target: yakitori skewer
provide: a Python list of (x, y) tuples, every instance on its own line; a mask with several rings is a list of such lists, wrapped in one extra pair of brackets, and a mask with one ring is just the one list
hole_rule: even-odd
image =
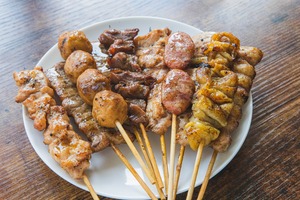
[(172, 126), (171, 130), (170, 153), (170, 166), (169, 171), (168, 194), (168, 198), (173, 200), (174, 167), (175, 159), (176, 132), (176, 117), (187, 109), (191, 103), (192, 96), (194, 92), (195, 88), (194, 83), (190, 77), (186, 72), (182, 71), (187, 68), (194, 54), (195, 48), (194, 44), (191, 38), (188, 34), (181, 32), (177, 32), (170, 35), (167, 42), (165, 49), (164, 60), (166, 65), (172, 70), (168, 72), (163, 83), (163, 93), (162, 100), (163, 104), (168, 111), (172, 113)]
[[(224, 151), (229, 147), (231, 140), (230, 135), (236, 128), (241, 117), (241, 112), (242, 106), (247, 100), (255, 73), (254, 67), (244, 60), (241, 60), (241, 53), (239, 56), (240, 47), (239, 41), (236, 37), (229, 33), (221, 33), (211, 34), (211, 39), (206, 47), (198, 48), (206, 51), (199, 53), (208, 59), (198, 59), (207, 62), (202, 65), (210, 67), (207, 70), (201, 69), (197, 73), (197, 79), (200, 85), (200, 89), (196, 92), (196, 99), (193, 106), (193, 114), (194, 118), (185, 126), (190, 145), (193, 145), (193, 138), (188, 134), (193, 133), (193, 128), (197, 132), (196, 121), (208, 123), (216, 129), (215, 137), (207, 138), (203, 131), (200, 135), (194, 134), (201, 140), (198, 151), (202, 142), (205, 141), (205, 145), (210, 144), (214, 147), (214, 152), (203, 183), (198, 199), (202, 199), (207, 185), (210, 174), (218, 152)], [(186, 199), (191, 199), (194, 187), (193, 179)], [(212, 110), (215, 111), (211, 113), (204, 107), (211, 108), (220, 108), (220, 110)], [(260, 61), (262, 54), (260, 50), (255, 52), (261, 55), (258, 62)], [(249, 56), (253, 55), (254, 51), (247, 55)], [(211, 136), (215, 135), (208, 131)], [(205, 41), (202, 37), (201, 42)], [(223, 117), (221, 111), (223, 111)], [(207, 105), (212, 105), (208, 107)]]
[(100, 126), (112, 128), (117, 127), (122, 135), (128, 146), (139, 163), (149, 179), (152, 184), (155, 183), (155, 180), (146, 164), (144, 162), (142, 158), (129, 137), (124, 129), (122, 125), (127, 118), (128, 107), (126, 102), (123, 97), (119, 94), (108, 90), (104, 90), (97, 93), (94, 98), (93, 105), (93, 110), (92, 108), (93, 117), (99, 122)]
[[(60, 165), (64, 169), (69, 173), (71, 177), (78, 179), (82, 178), (90, 192), (94, 200), (99, 200), (99, 197), (98, 197), (84, 172), (89, 166), (89, 161), (91, 157), (92, 151), (89, 143), (81, 139), (79, 135), (74, 132), (69, 119), (64, 110), (61, 106), (56, 106), (56, 102), (53, 98), (54, 92), (49, 86), (48, 80), (42, 71), (42, 67), (36, 67), (32, 70), (25, 70), (20, 72), (16, 72), (13, 74), (16, 84), (19, 88), (16, 98), (16, 102), (21, 103), (26, 107), (30, 118), (34, 120), (34, 127), (40, 131), (45, 130), (44, 135), (44, 143), (49, 145), (49, 151), (51, 155)], [(68, 158), (72, 157), (72, 159)]]
[(197, 200), (203, 199), (204, 194), (207, 187), (210, 176), (217, 156), (219, 152), (223, 152), (227, 150), (230, 145), (231, 141), (231, 133), (238, 127), (239, 121), (242, 116), (242, 107), (246, 102), (248, 98), (255, 75), (255, 65), (261, 61), (263, 54), (261, 50), (257, 48), (253, 47), (245, 47), (241, 46), (240, 49), (237, 49), (237, 57), (239, 58), (233, 61), (233, 66), (232, 71), (237, 74), (238, 78), (238, 86), (237, 90), (234, 95), (234, 106), (228, 118), (228, 122), (226, 127), (222, 128), (219, 136), (216, 140), (212, 142), (212, 146), (214, 150), (213, 154), (210, 161), (207, 171), (198, 196)]
[[(113, 92), (109, 90), (105, 90), (97, 93), (94, 98), (93, 107), (93, 115), (100, 125), (106, 127), (112, 127), (116, 126), (119, 130), (126, 142), (135, 157), (151, 182), (151, 183), (155, 183), (155, 179), (152, 176), (152, 169), (145, 164), (137, 150), (128, 136), (122, 125), (122, 124), (127, 118), (127, 103), (120, 94)], [(157, 188), (160, 195), (161, 199), (165, 199), (164, 195), (161, 190), (158, 184)], [(149, 143), (148, 138), (145, 137), (145, 133), (143, 133), (146, 143)], [(155, 175), (155, 163), (152, 166)], [(154, 156), (149, 153), (150, 158)]]

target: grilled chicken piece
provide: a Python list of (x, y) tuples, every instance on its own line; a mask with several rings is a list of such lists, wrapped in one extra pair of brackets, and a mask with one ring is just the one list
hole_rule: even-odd
[(180, 144), (181, 145), (186, 146), (188, 144), (188, 140), (186, 135), (185, 132), (184, 128), (187, 123), (188, 123), (190, 118), (192, 114), (191, 109), (189, 109), (185, 112), (183, 113), (178, 116), (177, 117), (177, 126), (176, 139), (176, 143)]
[(263, 52), (259, 49), (255, 47), (243, 46), (242, 45), (238, 51), (238, 54), (240, 58), (242, 58), (250, 64), (250, 65), (255, 66), (260, 62), (263, 56)]
[(55, 139), (60, 138), (62, 133), (61, 130), (73, 130), (73, 128), (70, 123), (70, 120), (65, 110), (62, 106), (51, 106), (49, 113), (47, 115), (48, 128), (44, 131), (44, 143), (47, 145), (51, 144)]
[(88, 53), (92, 53), (93, 47), (92, 49), (92, 45), (84, 33), (84, 32), (76, 30), (77, 31), (71, 31), (62, 33), (59, 37), (58, 40), (58, 47), (61, 54), (62, 58), (66, 60), (70, 54), (74, 51), (78, 50), (82, 50), (88, 52)]
[(64, 66), (64, 70), (67, 75), (69, 76), (70, 80), (74, 83), (76, 83), (78, 78), (85, 70), (90, 69), (96, 69), (96, 63), (92, 55), (91, 54), (81, 50), (76, 50), (78, 51), (75, 51), (68, 57)]
[(103, 90), (110, 90), (111, 86), (110, 85), (110, 80), (99, 71), (100, 70), (94, 69), (87, 69), (78, 77), (76, 85), (80, 96), (87, 104), (91, 105), (93, 104), (93, 100), (96, 94), (97, 93)]
[(127, 115), (128, 109), (127, 104), (123, 97), (119, 94), (111, 91), (109, 90), (104, 90), (97, 93), (94, 98), (92, 110), (92, 114), (95, 119), (96, 119), (100, 126), (105, 127), (112, 128), (116, 127), (116, 121), (118, 121), (122, 124), (124, 123), (128, 116)]
[[(208, 66), (213, 67), (215, 74), (221, 72), (219, 68), (224, 66), (230, 70), (233, 71), (237, 78), (237, 86), (235, 90), (230, 90), (230, 87), (226, 86), (224, 88), (224, 82), (221, 82), (212, 86), (218, 89), (231, 98), (232, 98), (233, 104), (231, 111), (227, 120), (227, 125), (220, 129), (220, 134), (218, 138), (211, 143), (212, 147), (216, 150), (220, 152), (226, 151), (231, 143), (231, 134), (237, 127), (241, 117), (242, 107), (245, 103), (247, 101), (255, 74), (254, 64), (255, 65), (262, 59), (263, 53), (258, 48), (252, 47), (239, 47), (239, 42), (229, 34), (220, 33), (215, 35), (211, 32), (206, 32), (192, 38), (196, 45), (196, 52), (192, 62), (198, 65), (203, 63), (203, 62), (208, 64)], [(199, 77), (202, 77), (202, 82), (205, 82), (209, 73), (199, 73)], [(204, 91), (208, 93), (211, 91)], [(211, 71), (208, 68), (207, 71)], [(202, 116), (207, 116), (203, 114)]]
[(18, 87), (18, 93), (15, 99), (17, 103), (21, 103), (27, 108), (28, 112), (30, 118), (34, 120), (34, 128), (40, 131), (45, 129), (47, 124), (46, 118), (46, 114), (49, 112), (50, 106), (57, 104), (53, 98), (54, 92), (49, 86), (49, 82), (45, 75), (44, 75), (43, 71), (41, 67), (36, 67), (32, 70), (26, 70), (19, 72), (13, 72), (13, 76)]
[(92, 152), (91, 148), (89, 143), (81, 139), (75, 132), (71, 130), (66, 130), (64, 129), (60, 131), (60, 137), (55, 140), (49, 144), (49, 152), (54, 159), (59, 163), (61, 167), (67, 171), (73, 178), (79, 179), (83, 177), (84, 171), (88, 168), (90, 164), (89, 162)]
[(136, 54), (138, 57), (138, 64), (143, 68), (163, 68), (166, 66), (164, 60), (165, 45), (166, 45), (168, 38), (168, 37), (171, 33), (171, 30), (167, 28), (163, 29), (159, 29), (153, 30), (147, 34), (142, 36), (138, 36), (134, 38), (134, 43), (136, 47)]
[(70, 120), (62, 106), (51, 106), (49, 114), (47, 115), (47, 119), (48, 125), (47, 129), (44, 133), (44, 143), (49, 145), (49, 151), (51, 155), (60, 165), (64, 169), (74, 178), (78, 179), (83, 177), (83, 173), (90, 165), (89, 161), (91, 157), (92, 151), (91, 147), (89, 143), (81, 139), (78, 134), (75, 133), (71, 124), (70, 125)]
[(23, 100), (23, 105), (27, 108), (28, 112), (30, 118), (34, 120), (34, 128), (40, 131), (45, 129), (47, 125), (47, 113), (49, 113), (50, 109), (50, 107), (56, 105), (56, 104), (55, 100), (47, 93), (37, 92), (33, 94), (31, 94), (24, 102)]
[(41, 67), (37, 66), (32, 70), (26, 70), (19, 72), (15, 72), (13, 73), (13, 77), (18, 87), (18, 93), (16, 97), (15, 98), (16, 103), (20, 103), (27, 99), (30, 95), (35, 93), (38, 92), (47, 93), (51, 96), (54, 96), (54, 91), (49, 86), (49, 82), (45, 75), (44, 76), (43, 70)]
[(64, 113), (62, 106), (55, 106), (56, 104), (55, 100), (49, 95), (53, 95), (53, 90), (48, 87), (48, 81), (41, 69), (36, 67), (34, 70), (25, 70), (18, 73), (14, 72), (14, 77), (19, 88), (19, 91), (27, 91), (30, 95), (27, 94), (22, 97), (23, 104), (28, 110), (30, 118), (34, 119), (34, 127), (38, 130), (44, 130), (48, 124), (47, 129), (44, 134), (45, 138), (44, 139), (45, 144), (49, 144), (49, 151), (51, 155), (60, 165), (64, 169), (74, 178), (82, 178), (85, 169), (89, 168), (89, 162), (92, 151), (89, 143), (81, 139), (73, 130), (68, 117)]
[[(109, 146), (110, 142), (117, 144), (123, 143), (125, 142), (120, 133), (115, 129), (111, 129), (100, 127), (92, 115), (92, 108), (82, 100), (78, 93), (76, 86), (74, 85), (66, 75), (63, 69), (64, 63), (62, 62), (57, 64), (53, 67), (46, 71), (46, 75), (49, 79), (52, 86), (62, 101), (62, 105), (66, 110), (74, 119), (79, 128), (87, 137), (91, 143), (92, 151), (99, 151)], [(134, 138), (133, 134), (128, 132), (130, 138), (133, 140)]]
[(149, 120), (149, 124), (148, 124), (147, 128), (157, 134), (161, 135), (165, 133), (171, 124), (171, 114), (167, 112), (163, 106), (162, 101), (162, 83), (157, 83), (150, 92), (150, 94), (147, 101), (146, 114)]

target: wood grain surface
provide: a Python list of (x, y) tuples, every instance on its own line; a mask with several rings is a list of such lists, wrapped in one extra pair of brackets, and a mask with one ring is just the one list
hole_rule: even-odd
[[(300, 0), (281, 1), (277, 0), (248, 0), (244, 1), (232, 0), (215, 0), (193, 1), (180, 0), (172, 1), (161, 0), (145, 1), (130, 0), (120, 1), (83, 1), (77, 0), (71, 1), (63, 0), (51, 1), (31, 0), (23, 1), (1, 0), (0, 5), (0, 46), (1, 50), (0, 85), (0, 162), (0, 199), (92, 199), (89, 193), (74, 186), (60, 178), (47, 167), (34, 151), (25, 133), (21, 112), (21, 105), (14, 102), (14, 98), (17, 92), (17, 88), (12, 77), (12, 72), (27, 69), (32, 69), (39, 60), (57, 41), (58, 35), (63, 31), (76, 29), (111, 18), (131, 16), (154, 16), (168, 18), (186, 23), (205, 31), (228, 31), (233, 33), (240, 39), (242, 44), (254, 46), (261, 48), (265, 54), (261, 63), (256, 68), (257, 74), (252, 90), (254, 109), (252, 123), (249, 134), (244, 144), (234, 159), (217, 175), (210, 180), (204, 199), (273, 199), (300, 199), (300, 64)], [(185, 199), (186, 193), (177, 195), (177, 200)], [(197, 197), (199, 190), (197, 186), (193, 200)], [(104, 197), (100, 199), (110, 199)]]

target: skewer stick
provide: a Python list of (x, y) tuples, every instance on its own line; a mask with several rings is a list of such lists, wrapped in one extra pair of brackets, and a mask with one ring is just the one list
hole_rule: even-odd
[(171, 136), (170, 154), (170, 166), (169, 175), (168, 192), (168, 199), (172, 200), (173, 198), (173, 192), (174, 170), (175, 153), (176, 137), (176, 115), (174, 114), (172, 114), (172, 119)]
[(147, 134), (145, 130), (145, 128), (143, 124), (140, 124), (140, 129), (141, 127), (143, 137), (145, 141), (146, 149), (147, 147), (148, 154), (150, 158), (150, 162), (151, 161), (155, 176), (158, 183), (160, 189), (162, 189), (164, 187), (160, 174), (157, 164), (152, 148)]
[(178, 187), (179, 179), (181, 171), (182, 164), (185, 151), (185, 146), (183, 145), (181, 145), (180, 151), (178, 159), (178, 162), (176, 166), (176, 170), (174, 183), (173, 196), (176, 196), (177, 191)]
[(136, 129), (135, 127), (134, 130), (133, 130), (136, 137), (138, 143), (141, 149), (146, 162), (149, 169), (151, 173), (152, 177), (154, 177), (154, 172), (152, 167), (151, 162), (145, 147), (141, 137), (139, 133)]
[(111, 144), (111, 146), (117, 155), (122, 161), (128, 169), (136, 179), (139, 183), (149, 196), (152, 199), (157, 200), (156, 196), (154, 195), (150, 189), (138, 174), (136, 171), (126, 158), (118, 148), (113, 144)]
[(213, 154), (210, 161), (206, 174), (203, 182), (199, 193), (198, 196), (197, 200), (202, 200), (208, 184), (209, 178), (210, 178), (213, 167), (218, 153), (218, 151), (214, 150)]
[(96, 193), (89, 180), (87, 176), (84, 174), (83, 176), (83, 180), (87, 187), (90, 192), (93, 199), (94, 200), (100, 200), (100, 199)]
[[(139, 133), (136, 129), (135, 127), (134, 129), (134, 133), (138, 142), (138, 145), (139, 143), (141, 149), (142, 149), (143, 154), (147, 164), (153, 177), (155, 177), (154, 174), (153, 168), (150, 160), (146, 150), (143, 142)], [(156, 184), (155, 182), (156, 187), (161, 199), (165, 199), (165, 197), (162, 191), (159, 187), (156, 179)]]
[(204, 140), (201, 140), (201, 141), (198, 148), (197, 153), (196, 159), (195, 162), (194, 169), (193, 171), (191, 184), (189, 189), (188, 192), (186, 200), (191, 200), (192, 198), (193, 193), (195, 185), (195, 182), (197, 177), (200, 164), (201, 158), (202, 158), (202, 154), (204, 146)]
[(155, 182), (155, 180), (151, 174), (151, 173), (149, 169), (144, 162), (141, 157), (134, 145), (128, 136), (122, 125), (119, 121), (115, 121), (116, 125), (123, 137), (125, 141), (129, 147), (135, 157), (146, 174), (151, 183), (154, 184)]
[(164, 175), (164, 180), (165, 186), (164, 184), (166, 195), (168, 191), (168, 185), (169, 175), (167, 161), (167, 157), (166, 146), (165, 139), (164, 135), (161, 135), (160, 138), (161, 150), (162, 156), (162, 160)]

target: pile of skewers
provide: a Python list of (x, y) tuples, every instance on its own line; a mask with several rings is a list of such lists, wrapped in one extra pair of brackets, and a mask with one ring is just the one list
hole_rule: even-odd
[[(258, 48), (240, 46), (240, 40), (230, 33), (223, 32), (219, 33), (205, 32), (192, 37), (182, 31), (173, 33), (169, 28), (153, 30), (145, 35), (138, 36), (139, 29), (118, 30), (112, 29), (104, 31), (99, 37), (99, 47), (106, 57), (93, 54), (93, 46), (82, 31), (72, 31), (61, 34), (58, 41), (58, 47), (62, 57), (65, 61), (57, 64), (44, 72), (41, 67), (14, 73), (14, 78), (19, 89), (15, 102), (22, 103), (26, 107), (30, 118), (34, 120), (34, 127), (40, 131), (44, 131), (44, 143), (49, 145), (49, 153), (72, 177), (78, 179), (82, 178), (87, 185), (94, 199), (98, 198), (84, 173), (89, 166), (89, 161), (93, 152), (100, 151), (110, 146), (144, 189), (151, 199), (158, 199), (116, 145), (126, 143), (141, 166), (151, 184), (155, 184), (160, 199), (175, 199), (186, 145), (197, 152), (195, 164), (187, 199), (191, 199), (193, 193), (204, 146), (212, 146), (214, 152), (199, 194), (198, 199), (202, 199), (218, 153), (226, 151), (231, 143), (231, 134), (237, 127), (242, 115), (242, 108), (248, 98), (255, 75), (254, 66), (259, 63), (263, 55)], [(158, 134), (160, 138), (164, 179), (162, 179), (153, 151), (147, 132)], [(171, 125), (170, 157), (169, 164), (167, 158), (166, 141), (164, 136)], [(68, 116), (72, 116), (80, 131), (87, 137), (88, 142), (84, 141), (73, 129)], [(176, 143), (181, 145), (175, 172), (175, 148)], [(53, 97), (55, 91), (62, 103), (59, 107)], [(136, 139), (139, 144), (142, 156), (132, 142)]]

